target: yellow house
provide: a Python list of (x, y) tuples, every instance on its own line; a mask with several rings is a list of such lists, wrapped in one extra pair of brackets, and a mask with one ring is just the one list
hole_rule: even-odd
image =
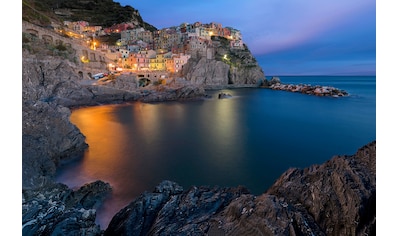
[(151, 59), (150, 60), (150, 69), (153, 70), (166, 70), (166, 66), (165, 61), (164, 54), (157, 54), (155, 58)]

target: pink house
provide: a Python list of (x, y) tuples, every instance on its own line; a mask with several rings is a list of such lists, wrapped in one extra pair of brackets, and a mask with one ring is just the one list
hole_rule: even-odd
[(181, 71), (181, 70), (183, 67), (187, 62), (191, 56), (187, 54), (178, 54), (180, 55), (176, 56), (173, 58), (174, 62), (174, 68), (176, 73)]
[(137, 53), (133, 53), (129, 55), (128, 64), (133, 70), (140, 71), (145, 70), (149, 70), (150, 66), (150, 60), (151, 58), (155, 58), (156, 54), (157, 53), (153, 50), (142, 50)]

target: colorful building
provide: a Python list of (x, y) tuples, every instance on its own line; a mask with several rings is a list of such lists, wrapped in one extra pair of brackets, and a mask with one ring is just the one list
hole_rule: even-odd
[(185, 64), (187, 63), (191, 56), (186, 54), (180, 54), (177, 56), (173, 57), (174, 63), (174, 72), (176, 73), (180, 72)]

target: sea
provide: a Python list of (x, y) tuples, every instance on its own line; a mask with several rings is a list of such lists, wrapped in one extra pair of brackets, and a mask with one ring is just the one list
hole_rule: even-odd
[[(65, 184), (74, 189), (99, 179), (109, 183), (113, 189), (111, 194), (97, 211), (97, 222), (104, 230), (108, 225), (113, 215), (144, 192), (150, 192), (163, 180), (172, 180), (187, 189), (195, 185), (228, 187), (245, 186), (254, 195), (261, 195), (289, 168), (305, 168), (316, 164), (321, 164), (337, 155), (352, 155), (361, 147), (376, 139), (376, 76), (280, 76), (281, 82), (287, 84), (303, 84), (331, 86), (348, 91), (349, 97), (322, 97), (284, 91), (279, 91), (262, 88), (248, 88), (213, 90), (206, 91), (212, 98), (199, 101), (178, 101), (155, 103), (132, 102), (127, 104), (105, 105), (73, 109), (70, 119), (83, 133), (89, 146), (83, 155), (72, 162), (64, 163), (57, 173), (56, 180)], [(221, 92), (231, 94), (232, 98), (220, 99), (216, 96)]]

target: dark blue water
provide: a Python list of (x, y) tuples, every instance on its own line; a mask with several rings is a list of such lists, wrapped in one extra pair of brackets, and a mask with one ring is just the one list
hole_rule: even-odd
[(66, 165), (58, 173), (57, 180), (73, 188), (98, 179), (108, 182), (113, 186), (113, 194), (98, 212), (98, 221), (104, 229), (114, 214), (144, 191), (152, 191), (156, 185), (165, 179), (174, 180), (186, 189), (193, 185), (246, 186), (252, 193), (257, 195), (267, 190), (280, 175), (290, 167), (304, 168), (314, 164), (321, 164), (335, 155), (354, 154), (358, 148), (376, 139), (376, 77), (313, 77), (279, 77), (283, 83), (290, 83), (333, 86), (351, 93), (349, 97), (336, 98), (320, 97), (288, 92), (263, 89), (246, 89), (222, 90), (234, 96), (229, 99), (217, 99), (217, 94), (221, 91), (209, 91), (213, 98), (205, 101), (185, 102), (170, 102), (151, 104), (137, 103), (83, 108), (73, 111), (71, 121), (77, 125), (86, 137), (89, 147), (82, 159)]

